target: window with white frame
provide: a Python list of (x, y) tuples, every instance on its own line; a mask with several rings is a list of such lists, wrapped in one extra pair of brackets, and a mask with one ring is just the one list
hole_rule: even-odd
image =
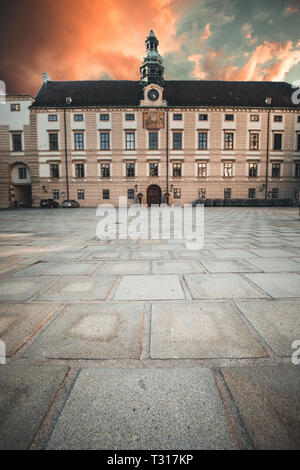
[(272, 178), (280, 178), (281, 174), (281, 164), (279, 163), (272, 163)]
[(249, 146), (250, 150), (259, 150), (259, 133), (250, 132), (250, 139)]
[(231, 199), (232, 193), (232, 192), (231, 188), (225, 188), (224, 191), (224, 199)]
[(77, 192), (77, 196), (78, 200), (84, 200), (85, 198), (85, 193), (83, 189), (78, 189)]
[(74, 146), (75, 150), (84, 150), (84, 134), (81, 132), (75, 132), (74, 135)]
[(110, 136), (109, 132), (100, 132), (100, 149), (103, 150), (109, 150), (110, 148)]
[(20, 133), (13, 133), (12, 136), (12, 149), (15, 153), (16, 152), (22, 151), (22, 134)]
[(201, 150), (207, 150), (208, 146), (208, 133), (204, 131), (200, 131), (199, 133), (198, 131), (198, 149)]
[(205, 199), (206, 197), (206, 189), (204, 188), (199, 188), (198, 193), (198, 198), (201, 199)]
[(79, 163), (75, 164), (75, 177), (78, 178), (84, 178), (85, 176), (85, 167), (83, 163)]
[(250, 115), (250, 121), (253, 122), (259, 122), (259, 120), (260, 116), (257, 114), (254, 114)]
[(149, 173), (150, 177), (158, 177), (158, 163), (156, 162), (150, 162), (149, 165)]
[(177, 188), (173, 188), (175, 189), (173, 191), (174, 199), (180, 199), (181, 197), (181, 189)]
[(229, 178), (233, 177), (233, 162), (224, 162), (223, 165), (223, 175), (225, 178)]
[(207, 162), (198, 162), (198, 177), (201, 178), (206, 178), (207, 176)]
[(104, 162), (105, 163), (101, 163), (100, 167), (101, 171), (101, 177), (104, 178), (110, 178), (110, 163)]
[(230, 132), (225, 132), (224, 135), (224, 150), (233, 150), (234, 148), (234, 133)]
[(126, 132), (126, 150), (135, 150), (135, 133), (133, 132)]
[(249, 165), (249, 178), (257, 178), (258, 176), (258, 163), (256, 162), (250, 162)]
[(249, 188), (248, 191), (248, 199), (255, 199), (256, 197), (256, 189), (254, 188)]
[(173, 169), (173, 177), (178, 178), (176, 177), (181, 177), (182, 175), (182, 164), (180, 163), (173, 163), (172, 167)]
[(24, 167), (19, 167), (18, 170), (18, 177), (20, 180), (24, 180), (27, 179), (27, 169)]
[(59, 178), (59, 164), (55, 163), (51, 164), (50, 165), (50, 178)]
[(58, 137), (58, 133), (54, 133), (52, 132), (50, 133), (49, 134), (49, 150), (51, 151), (55, 151), (59, 150)]
[(131, 162), (127, 162), (129, 163), (126, 163), (126, 177), (130, 178), (131, 177), (135, 177), (135, 163)]

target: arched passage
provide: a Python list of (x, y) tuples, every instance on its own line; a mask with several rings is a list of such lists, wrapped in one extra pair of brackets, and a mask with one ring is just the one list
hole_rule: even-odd
[(9, 167), (9, 179), (10, 183), (9, 192), (9, 201), (11, 207), (31, 207), (32, 203), (31, 173), (29, 167), (25, 164), (21, 162), (17, 162)]

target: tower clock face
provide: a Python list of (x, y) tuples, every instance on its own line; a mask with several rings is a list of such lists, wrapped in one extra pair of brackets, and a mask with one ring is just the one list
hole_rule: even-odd
[(156, 101), (157, 100), (159, 96), (159, 92), (155, 89), (150, 89), (147, 94), (148, 98), (152, 101)]

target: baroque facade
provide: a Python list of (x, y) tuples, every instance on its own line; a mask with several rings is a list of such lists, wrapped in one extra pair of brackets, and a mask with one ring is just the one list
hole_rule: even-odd
[(148, 204), (165, 202), (182, 205), (200, 199), (299, 199), (300, 183), (300, 106), (293, 103), (292, 96), (295, 91), (290, 84), (281, 82), (173, 81), (165, 81), (162, 59), (158, 52), (158, 41), (152, 30), (146, 41), (146, 55), (140, 69), (141, 81), (51, 81), (44, 72), (42, 85), (35, 98), (28, 95), (8, 96), (0, 106), (0, 208), (11, 207), (17, 204), (39, 206), (41, 199), (53, 198), (61, 202), (66, 199), (77, 199), (81, 206), (94, 207), (106, 202), (118, 205), (120, 196), (125, 196), (130, 204), (137, 202)]

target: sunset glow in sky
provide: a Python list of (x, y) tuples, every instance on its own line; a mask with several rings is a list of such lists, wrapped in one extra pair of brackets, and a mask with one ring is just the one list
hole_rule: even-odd
[(41, 85), (41, 71), (46, 71), (53, 80), (85, 80), (112, 79), (139, 80), (139, 69), (145, 50), (145, 39), (152, 28), (159, 40), (159, 51), (164, 60), (165, 78), (171, 80), (207, 79), (226, 80), (265, 80), (293, 82), (300, 79), (300, 0), (122, 0), (0, 0), (0, 80), (5, 80), (8, 93), (28, 93), (35, 95)]

